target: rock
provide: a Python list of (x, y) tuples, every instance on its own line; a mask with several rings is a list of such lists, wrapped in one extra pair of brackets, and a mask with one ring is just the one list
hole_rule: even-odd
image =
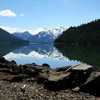
[(13, 62), (12, 63), (8, 62), (10, 63), (5, 65), (10, 69), (12, 69), (10, 73), (16, 75), (22, 73), (22, 67), (18, 66), (17, 64)]
[(70, 78), (72, 82), (70, 83), (70, 87), (73, 88), (78, 87), (85, 83), (90, 74), (91, 73), (87, 73), (82, 71), (72, 71), (70, 75)]
[(93, 67), (94, 66), (84, 65), (77, 65), (73, 67), (72, 67), (71, 71), (87, 71), (92, 69)]
[(25, 69), (25, 74), (32, 76), (37, 76), (38, 72), (37, 74), (37, 71), (30, 67)]
[(46, 80), (45, 85), (48, 89), (57, 90), (68, 88), (70, 83), (70, 79), (69, 76), (70, 78), (70, 73), (63, 74), (61, 73), (55, 73), (57, 74), (53, 74), (49, 76), (47, 82)]
[(40, 83), (44, 83), (48, 78), (50, 76), (46, 73), (39, 73), (38, 78), (38, 80), (36, 80)]
[(34, 67), (34, 64), (25, 64), (23, 67), (23, 69), (30, 68), (36, 70), (38, 72), (42, 70), (43, 70), (42, 66), (39, 66), (35, 65)]
[(34, 64), (33, 62), (32, 65), (36, 66), (35, 62)]
[(0, 63), (4, 63), (8, 62), (7, 59), (6, 61), (4, 57), (0, 57)]
[(0, 68), (0, 72), (11, 73), (12, 70), (11, 69), (3, 68), (1, 70)]
[(13, 60), (9, 62), (9, 63), (17, 65), (15, 61)]
[(80, 87), (80, 91), (87, 92), (97, 96), (100, 96), (100, 72), (91, 72), (90, 76), (89, 77), (85, 83), (81, 86)]
[(67, 66), (63, 67), (54, 69), (56, 72), (65, 71), (72, 66)]
[(77, 92), (81, 89), (78, 87), (76, 87), (72, 89), (72, 91)]
[(29, 78), (28, 77), (27, 82), (35, 82), (36, 81), (35, 78)]
[(24, 94), (25, 92), (26, 86), (25, 84), (22, 88), (21, 86), (21, 90)]
[(50, 68), (50, 66), (46, 63), (42, 64), (43, 68), (44, 67)]
[(23, 80), (23, 76), (19, 75), (8, 75), (4, 77), (3, 76), (3, 80), (9, 81), (12, 82), (19, 82)]

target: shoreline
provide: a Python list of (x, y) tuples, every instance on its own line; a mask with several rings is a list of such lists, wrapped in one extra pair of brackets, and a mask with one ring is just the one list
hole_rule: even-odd
[[(100, 98), (99, 82), (100, 74), (100, 68), (92, 66), (84, 65), (69, 66), (53, 69), (52, 70), (48, 64), (44, 64), (41, 66), (37, 65), (34, 63), (30, 64), (20, 65), (18, 66), (15, 61), (8, 61), (3, 58), (0, 58), (0, 100), (99, 100)], [(92, 90), (91, 88), (92, 85)]]

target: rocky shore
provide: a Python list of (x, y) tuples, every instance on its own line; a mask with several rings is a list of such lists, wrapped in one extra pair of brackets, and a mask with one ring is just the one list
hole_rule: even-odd
[(84, 65), (68, 66), (63, 67), (55, 69), (51, 69), (49, 65), (48, 64), (44, 64), (41, 66), (35, 64), (35, 63), (23, 65), (20, 65), (18, 66), (15, 61), (9, 61), (5, 60), (2, 56), (2, 58), (0, 58), (0, 100), (100, 100), (100, 68), (95, 66)]

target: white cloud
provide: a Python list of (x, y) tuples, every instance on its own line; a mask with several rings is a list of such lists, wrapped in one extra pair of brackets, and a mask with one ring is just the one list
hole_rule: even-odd
[(20, 16), (24, 16), (23, 12), (21, 15), (20, 13)]
[[(14, 28), (2, 26), (0, 26), (0, 28), (1, 28), (12, 34), (12, 33), (16, 32), (20, 32), (18, 31), (22, 32), (20, 28)], [(24, 31), (24, 30), (23, 29), (23, 31)]]
[(0, 16), (4, 16), (15, 17), (17, 15), (15, 13), (8, 9), (9, 10), (1, 10), (0, 12)]

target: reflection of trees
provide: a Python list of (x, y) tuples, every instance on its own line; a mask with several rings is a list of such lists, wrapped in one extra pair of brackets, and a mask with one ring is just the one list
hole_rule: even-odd
[(58, 51), (59, 49), (61, 53), (62, 52), (64, 56), (65, 56), (72, 60), (77, 60), (88, 64), (93, 65), (100, 66), (100, 47), (98, 46), (83, 46), (85, 47), (81, 46), (76, 47), (78, 46), (71, 46), (59, 45), (55, 45), (58, 49)]
[(4, 56), (9, 53), (13, 51), (14, 50), (18, 49), (18, 48), (23, 46), (24, 45), (20, 45), (16, 44), (17, 45), (13, 44), (15, 45), (11, 44), (0, 44), (0, 57)]

